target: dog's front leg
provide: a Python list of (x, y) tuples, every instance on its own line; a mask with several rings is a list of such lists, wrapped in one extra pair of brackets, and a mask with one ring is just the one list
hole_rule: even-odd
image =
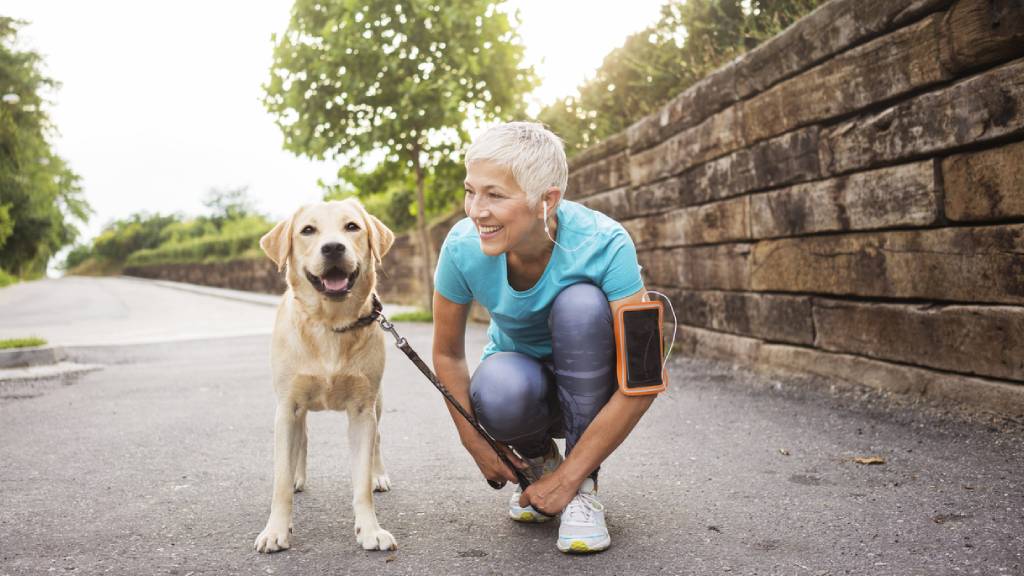
[(300, 420), (297, 406), (289, 400), (280, 400), (277, 405), (275, 421), (274, 470), (273, 494), (270, 515), (266, 526), (256, 539), (254, 546), (258, 552), (273, 552), (289, 548), (290, 542), (294, 483), (293, 456), (297, 439), (297, 426)]
[(362, 406), (348, 408), (349, 424), (348, 433), (350, 450), (353, 491), (353, 505), (355, 520), (355, 531), (357, 542), (366, 550), (392, 550), (398, 547), (393, 535), (380, 527), (374, 510), (372, 476), (374, 444), (377, 432), (374, 406)]

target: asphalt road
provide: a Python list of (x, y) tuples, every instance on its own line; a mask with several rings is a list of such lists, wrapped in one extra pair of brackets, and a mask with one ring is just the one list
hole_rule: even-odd
[[(75, 360), (103, 365), (104, 369), (72, 377), (10, 384), (20, 391), (0, 397), (0, 574), (82, 574), (816, 574), (1024, 574), (1024, 434), (1019, 427), (970, 419), (929, 407), (900, 405), (870, 394), (831, 393), (826, 382), (768, 377), (720, 363), (674, 359), (671, 386), (602, 470), (601, 497), (607, 507), (613, 546), (593, 557), (565, 557), (554, 548), (557, 525), (518, 525), (504, 515), (509, 490), (491, 491), (460, 446), (440, 397), (398, 350), (390, 346), (385, 378), (384, 457), (395, 488), (376, 497), (379, 520), (399, 541), (397, 552), (365, 552), (354, 543), (344, 415), (320, 412), (310, 416), (309, 479), (306, 492), (297, 495), (292, 549), (271, 556), (254, 553), (251, 545), (269, 513), (274, 402), (270, 384), (267, 333), (232, 337), (227, 329), (223, 337), (73, 348)], [(246, 327), (270, 307), (145, 286), (160, 314), (169, 323), (209, 306), (253, 317), (224, 321)], [(398, 325), (416, 349), (429, 358), (430, 326)], [(55, 282), (48, 306), (67, 311), (75, 307), (64, 302)], [(479, 349), (486, 335), (477, 325), (470, 332), (470, 350)], [(10, 314), (0, 289), (0, 325), (6, 334)], [(90, 334), (68, 311), (68, 332)], [(883, 465), (857, 465), (857, 456), (882, 456)], [(90, 290), (88, 280), (67, 284), (79, 295)], [(94, 325), (114, 321), (97, 312), (88, 320)], [(47, 305), (21, 304), (44, 312)]]

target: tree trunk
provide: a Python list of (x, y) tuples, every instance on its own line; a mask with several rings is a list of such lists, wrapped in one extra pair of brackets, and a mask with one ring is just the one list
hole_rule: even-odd
[(420, 156), (420, 147), (416, 145), (413, 151), (413, 161), (416, 174), (417, 222), (422, 265), (421, 280), (424, 288), (423, 293), (423, 306), (425, 310), (432, 311), (434, 258), (434, 251), (429, 232), (427, 228), (425, 196), (424, 188), (425, 178)]

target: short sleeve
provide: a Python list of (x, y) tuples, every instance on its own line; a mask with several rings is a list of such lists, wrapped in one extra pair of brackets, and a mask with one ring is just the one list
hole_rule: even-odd
[(608, 263), (601, 286), (609, 301), (613, 301), (628, 297), (643, 289), (643, 284), (635, 246), (630, 236), (625, 230), (620, 228), (612, 237), (608, 244), (607, 249), (609, 256)]
[(450, 301), (460, 304), (468, 304), (473, 298), (472, 293), (464, 276), (457, 263), (456, 243), (452, 241), (451, 231), (441, 249), (434, 275), (434, 289)]

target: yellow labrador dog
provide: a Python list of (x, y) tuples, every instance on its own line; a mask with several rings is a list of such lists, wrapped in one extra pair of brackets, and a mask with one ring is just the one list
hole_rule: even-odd
[(279, 306), (272, 338), (271, 364), (277, 403), (274, 432), (274, 483), (270, 516), (266, 526), (256, 539), (254, 548), (262, 553), (290, 548), (293, 493), (303, 490), (306, 479), (306, 412), (324, 410), (347, 411), (356, 541), (365, 549), (397, 549), (395, 537), (380, 527), (375, 512), (372, 491), (387, 491), (391, 485), (381, 459), (379, 425), (382, 409), (381, 383), (385, 354), (384, 334), (370, 321), (359, 322), (373, 313), (377, 266), (394, 241), (394, 234), (353, 199), (304, 206), (261, 238), (260, 246), (280, 269), (285, 269), (288, 288)]

